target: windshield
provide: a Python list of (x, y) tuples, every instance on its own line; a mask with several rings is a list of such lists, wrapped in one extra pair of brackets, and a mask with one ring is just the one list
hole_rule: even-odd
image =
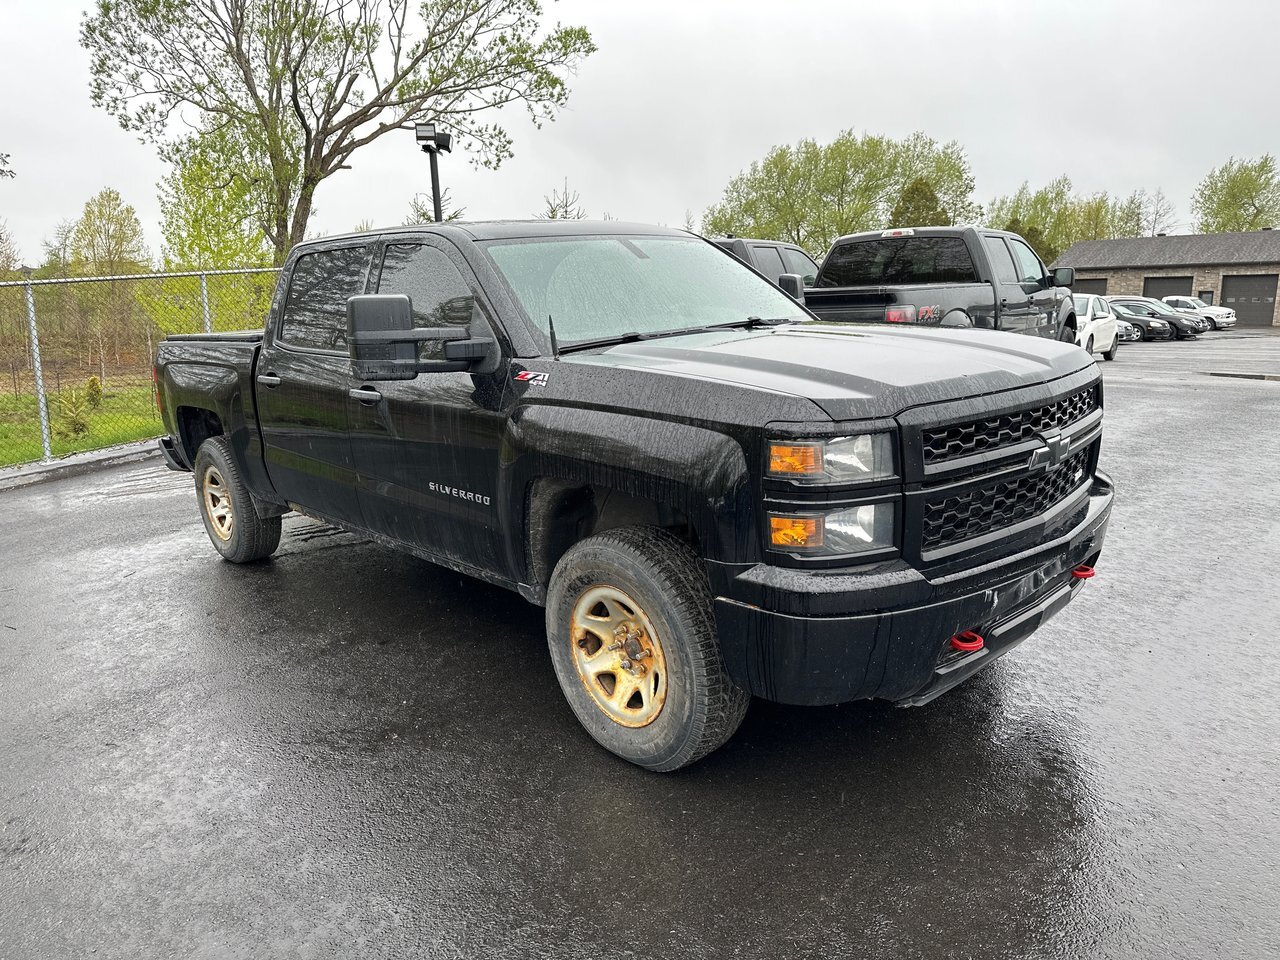
[(1198, 308), (1205, 308), (1210, 305), (1198, 298), (1188, 298), (1189, 302), (1193, 305)]
[(1148, 304), (1155, 313), (1166, 315), (1177, 315), (1177, 311), (1162, 301), (1157, 300), (1153, 300)]
[(702, 240), (691, 237), (629, 235), (492, 241), (483, 245), (532, 322), (546, 334), (549, 316), (553, 319), (557, 341), (561, 346), (634, 334), (654, 334), (748, 320), (808, 319), (801, 306), (729, 254)]
[(1087, 314), (1089, 309), (1088, 297), (1083, 295), (1077, 295), (1073, 297), (1075, 308), (1078, 314)]
[(1132, 316), (1133, 314), (1129, 308), (1122, 304), (1116, 303), (1112, 303), (1111, 306), (1112, 310), (1117, 314), (1125, 316)]

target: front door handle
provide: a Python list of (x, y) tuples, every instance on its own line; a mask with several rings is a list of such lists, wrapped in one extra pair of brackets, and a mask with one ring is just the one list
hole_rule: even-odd
[(349, 396), (353, 399), (357, 400), (365, 404), (375, 404), (382, 400), (382, 396), (379, 391), (371, 387), (362, 387), (349, 389)]
[(282, 382), (280, 377), (272, 373), (260, 374), (256, 377), (258, 384), (271, 388), (279, 386)]

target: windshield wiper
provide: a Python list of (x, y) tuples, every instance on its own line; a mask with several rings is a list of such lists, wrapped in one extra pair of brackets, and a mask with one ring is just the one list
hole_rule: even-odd
[(559, 354), (574, 351), (672, 337), (683, 336), (721, 329), (768, 327), (795, 322), (792, 318), (780, 318), (768, 319), (753, 316), (740, 320), (702, 326), (650, 332), (630, 332), (607, 337), (559, 345)]

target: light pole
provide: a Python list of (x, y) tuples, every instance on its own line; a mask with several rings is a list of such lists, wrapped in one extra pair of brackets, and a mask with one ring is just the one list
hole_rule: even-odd
[(435, 123), (415, 123), (415, 136), (423, 152), (430, 156), (430, 164), (434, 219), (438, 223), (443, 220), (437, 158), (438, 152), (451, 152), (451, 134), (441, 131), (437, 131)]

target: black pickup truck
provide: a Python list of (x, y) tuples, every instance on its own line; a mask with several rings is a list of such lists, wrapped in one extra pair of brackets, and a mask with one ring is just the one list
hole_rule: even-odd
[(835, 321), (889, 322), (954, 327), (979, 327), (1032, 335), (1075, 343), (1077, 326), (1071, 290), (1075, 272), (1070, 267), (1049, 271), (1025, 240), (1013, 233), (969, 227), (957, 228), (929, 227), (868, 232), (845, 236), (836, 241), (822, 263), (815, 282), (804, 291), (805, 305), (820, 318)]
[(652, 770), (676, 770), (723, 744), (740, 724), (751, 694), (793, 704), (831, 704), (865, 697), (921, 705), (989, 664), (1062, 608), (1093, 571), (1111, 511), (1112, 485), (1097, 469), (1104, 393), (1096, 365), (1077, 347), (976, 331), (822, 324), (769, 281), (712, 243), (678, 231), (613, 222), (547, 221), (418, 226), (303, 243), (291, 251), (264, 332), (169, 337), (160, 345), (155, 378), (166, 430), (161, 446), (170, 468), (193, 472), (203, 524), (216, 550), (233, 563), (262, 560), (280, 543), (282, 515), (291, 509), (512, 590), (545, 608), (550, 656), (565, 696), (583, 727), (610, 751)]

